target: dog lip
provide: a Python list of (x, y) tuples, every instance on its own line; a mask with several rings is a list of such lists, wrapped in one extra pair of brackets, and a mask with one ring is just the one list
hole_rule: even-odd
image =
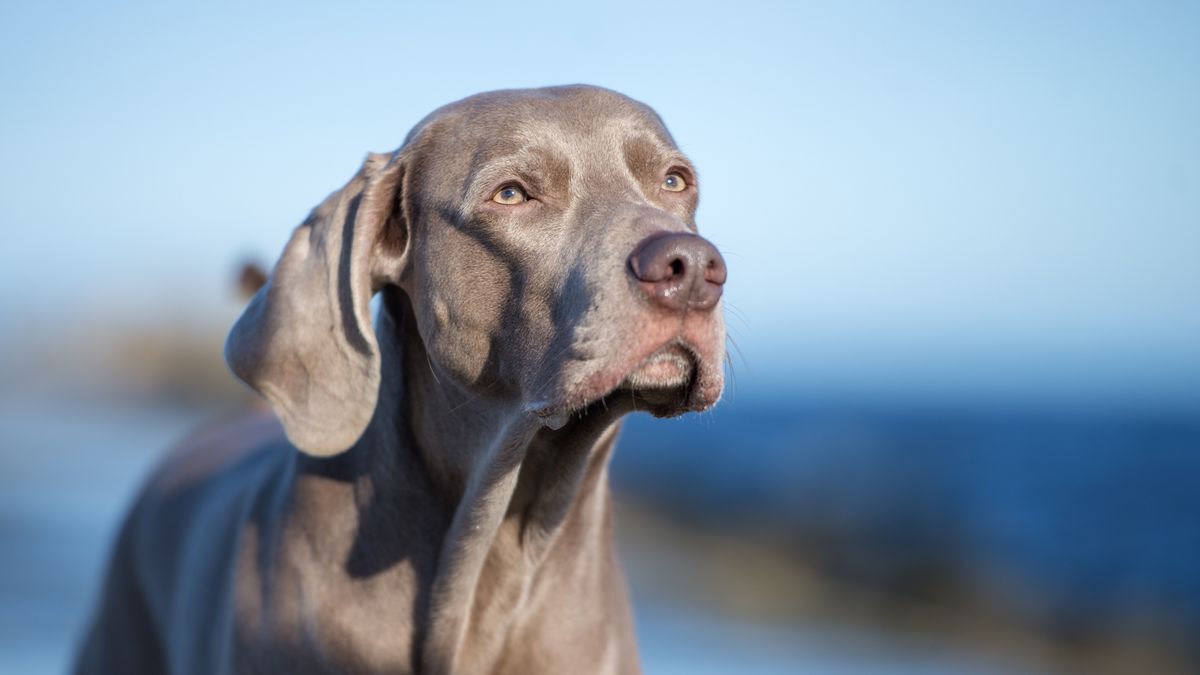
[(688, 387), (695, 376), (697, 367), (695, 353), (676, 340), (668, 343), (653, 352), (631, 369), (618, 384), (616, 389), (627, 388), (634, 390)]
[[(676, 337), (658, 345), (643, 358), (626, 367), (603, 369), (591, 374), (571, 395), (560, 401), (541, 399), (529, 402), (523, 408), (524, 412), (533, 416), (545, 427), (556, 430), (564, 426), (572, 416), (605, 399), (621, 389), (632, 392), (681, 390), (682, 394), (678, 405), (663, 413), (669, 415), (677, 414), (698, 408), (691, 403), (700, 368), (697, 350), (681, 338)], [(665, 380), (653, 381), (654, 375), (667, 376)], [(680, 371), (675, 374), (669, 372), (674, 365)]]

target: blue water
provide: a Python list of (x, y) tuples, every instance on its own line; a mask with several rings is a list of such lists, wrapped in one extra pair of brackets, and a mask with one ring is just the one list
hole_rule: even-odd
[(927, 569), (952, 570), (1017, 586), (1032, 599), (1013, 609), (1039, 619), (1071, 621), (1103, 614), (1141, 613), (1200, 626), (1200, 415), (1028, 410), (825, 406), (759, 402), (723, 405), (710, 414), (664, 423), (642, 415), (630, 419), (612, 471), (617, 487), (682, 515), (738, 526), (776, 527), (798, 544), (818, 544), (824, 552), (817, 564), (856, 583), (895, 586)]

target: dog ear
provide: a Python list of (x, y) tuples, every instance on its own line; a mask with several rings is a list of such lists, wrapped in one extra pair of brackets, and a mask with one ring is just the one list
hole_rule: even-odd
[(267, 283), (255, 295), (230, 332), (225, 345), (225, 359), (235, 375), (270, 401), (292, 443), (308, 454), (325, 457), (347, 450), (359, 439), (375, 412), (380, 381), (380, 354), (370, 312), (370, 299), (384, 284), (397, 282), (406, 255), (408, 238), (401, 193), (405, 175), (403, 156), (371, 154), (346, 186), (327, 197), (293, 233)]

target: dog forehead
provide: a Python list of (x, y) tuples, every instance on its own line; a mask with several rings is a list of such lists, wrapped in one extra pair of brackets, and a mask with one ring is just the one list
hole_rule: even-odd
[(541, 144), (568, 149), (582, 149), (594, 144), (619, 144), (633, 136), (649, 137), (666, 149), (675, 149), (675, 143), (659, 117), (649, 106), (614, 91), (586, 84), (544, 88), (501, 90), (481, 93), (441, 107), (422, 120), (409, 134), (406, 145), (418, 137), (436, 144), (451, 143), (462, 148), (471, 148), (476, 161), (484, 155), (511, 154), (533, 144)]

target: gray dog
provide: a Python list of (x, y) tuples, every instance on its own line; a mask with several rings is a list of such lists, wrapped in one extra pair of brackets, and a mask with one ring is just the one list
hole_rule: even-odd
[[(370, 156), (348, 184), (328, 197), (294, 233), (269, 278), (231, 331), (225, 355), (235, 374), (269, 400), (275, 414), (252, 416), (200, 434), (171, 456), (148, 483), (119, 534), (98, 614), (79, 657), (77, 672), (118, 674), (311, 673), (637, 673), (639, 666), (627, 590), (614, 556), (607, 466), (623, 415), (638, 409), (665, 417), (712, 407), (722, 393), (725, 334), (719, 302), (727, 270), (716, 248), (696, 234), (697, 175), (652, 109), (609, 90), (576, 86), (480, 94), (439, 109), (418, 124), (395, 154)], [(369, 303), (378, 292), (382, 303), (373, 326)]]

